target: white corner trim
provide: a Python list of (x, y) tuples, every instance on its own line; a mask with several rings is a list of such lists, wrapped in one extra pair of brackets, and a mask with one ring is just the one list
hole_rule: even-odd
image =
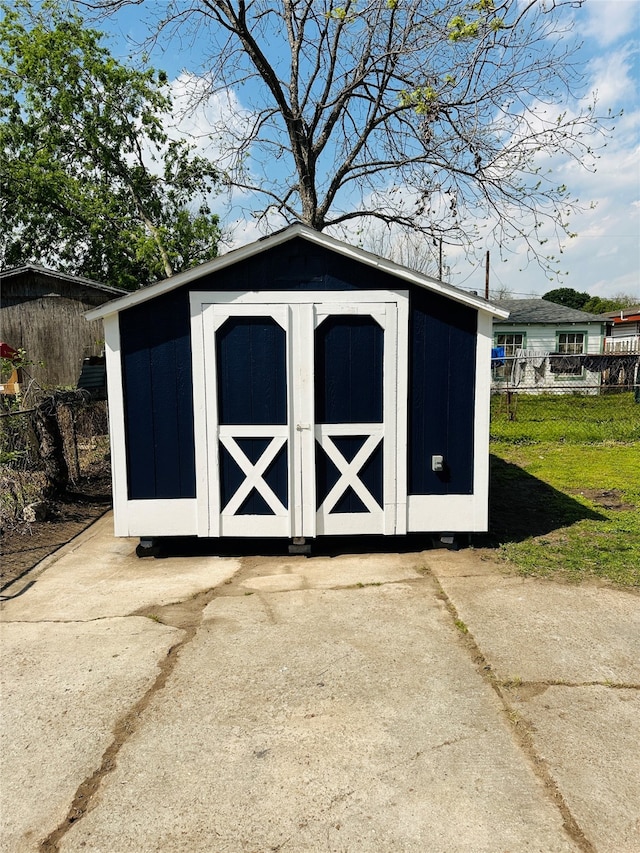
[(489, 447), (490, 425), (491, 375), (491, 350), (493, 337), (492, 318), (485, 313), (479, 312), (476, 342), (476, 369), (475, 392), (474, 435), (474, 467), (473, 490), (475, 495), (488, 507), (489, 486)]
[(105, 354), (112, 470), (112, 489), (114, 513), (114, 527), (116, 536), (127, 536), (127, 515), (128, 489), (124, 399), (120, 344), (119, 316), (114, 315), (104, 318)]

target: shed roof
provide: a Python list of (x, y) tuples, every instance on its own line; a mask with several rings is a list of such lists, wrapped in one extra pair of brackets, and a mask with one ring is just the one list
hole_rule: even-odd
[(88, 312), (85, 316), (91, 320), (102, 318), (147, 301), (167, 292), (244, 260), (295, 238), (301, 238), (349, 258), (391, 274), (401, 280), (442, 294), (462, 304), (487, 312), (496, 317), (507, 317), (507, 310), (490, 303), (481, 297), (461, 290), (453, 286), (346, 243), (302, 224), (295, 224), (259, 240), (231, 251), (222, 256), (105, 304)]
[(494, 321), (497, 325), (506, 323), (510, 325), (519, 323), (534, 324), (583, 323), (602, 323), (602, 319), (596, 315), (571, 308), (540, 298), (533, 299), (508, 299), (498, 300), (495, 304), (501, 308), (506, 309), (509, 313), (508, 319), (498, 319)]
[(19, 267), (15, 267), (4, 270), (0, 270), (0, 279), (4, 285), (14, 279), (18, 279), (26, 275), (32, 274), (48, 280), (59, 281), (76, 284), (83, 287), (100, 291), (113, 296), (118, 296), (128, 293), (125, 289), (111, 286), (80, 276), (60, 272), (34, 264), (27, 264)]

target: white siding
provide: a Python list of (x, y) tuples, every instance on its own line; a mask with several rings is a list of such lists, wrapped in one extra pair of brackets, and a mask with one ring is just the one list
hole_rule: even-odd
[[(568, 393), (579, 390), (595, 394), (601, 383), (601, 374), (583, 370), (581, 376), (563, 376), (551, 372), (549, 358), (541, 366), (538, 361), (536, 370), (530, 360), (522, 370), (507, 371), (510, 379), (493, 379), (492, 386), (494, 391), (509, 388), (513, 390), (553, 393)], [(546, 353), (558, 352), (558, 334), (564, 332), (585, 334), (585, 354), (600, 354), (603, 349), (602, 323), (566, 324), (494, 324), (493, 330), (494, 342), (497, 334), (523, 334), (523, 349), (533, 352), (540, 358)]]

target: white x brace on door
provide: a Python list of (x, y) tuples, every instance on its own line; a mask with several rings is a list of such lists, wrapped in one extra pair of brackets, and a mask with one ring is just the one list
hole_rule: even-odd
[(198, 511), (200, 536), (245, 536), (308, 537), (331, 534), (390, 534), (406, 532), (406, 421), (408, 296), (402, 291), (347, 292), (195, 293), (191, 294)]

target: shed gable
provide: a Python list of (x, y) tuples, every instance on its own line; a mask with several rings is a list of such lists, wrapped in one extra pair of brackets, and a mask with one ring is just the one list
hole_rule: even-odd
[(228, 267), (204, 276), (197, 281), (197, 289), (217, 291), (310, 291), (371, 290), (397, 288), (406, 289), (406, 284), (388, 273), (339, 254), (326, 247), (312, 243), (300, 237), (295, 237), (285, 243), (274, 246)]

